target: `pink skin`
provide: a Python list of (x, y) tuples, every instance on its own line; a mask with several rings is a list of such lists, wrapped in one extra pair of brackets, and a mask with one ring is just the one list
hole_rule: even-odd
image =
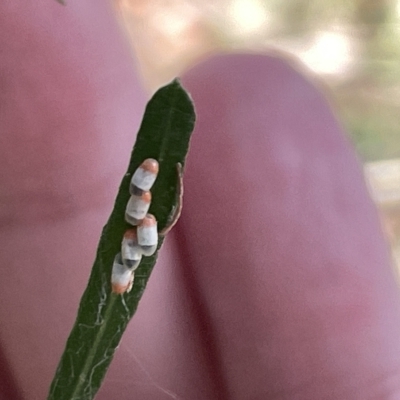
[[(399, 295), (377, 214), (366, 190), (360, 168), (333, 115), (320, 93), (287, 63), (269, 57), (237, 55), (214, 58), (190, 71), (183, 80), (195, 100), (198, 120), (185, 175), (185, 198), (181, 221), (169, 235), (136, 317), (131, 323), (97, 399), (141, 400), (180, 399), (203, 400), (275, 399), (312, 400), (330, 399), (391, 400), (400, 397), (400, 318)], [(65, 9), (55, 2), (40, 0), (26, 4), (7, 0), (0, 3), (0, 33), (2, 40), (0, 63), (0, 133), (1, 236), (0, 315), (1, 381), (8, 381), (3, 393), (6, 399), (44, 399), (75, 315), (78, 302), (86, 283), (101, 228), (107, 218), (145, 105), (145, 97), (132, 71), (132, 62), (106, 1), (71, 1)]]

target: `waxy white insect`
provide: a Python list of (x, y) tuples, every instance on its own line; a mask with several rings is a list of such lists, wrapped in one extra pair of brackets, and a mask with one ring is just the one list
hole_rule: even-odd
[(111, 281), (112, 287), (112, 292), (118, 294), (122, 294), (131, 290), (133, 285), (134, 278), (134, 274), (133, 270), (124, 265), (121, 257), (121, 253), (118, 253), (115, 258), (113, 264)]
[(141, 194), (137, 192), (137, 188), (144, 191), (149, 191), (156, 180), (159, 169), (158, 161), (154, 159), (149, 158), (144, 160), (137, 170), (134, 173), (131, 180), (130, 188), (130, 192), (132, 195)]
[(125, 232), (122, 242), (121, 247), (121, 253), (122, 263), (127, 267), (133, 271), (138, 267), (142, 258), (143, 253), (141, 248), (138, 243), (137, 234), (135, 229), (130, 229)]
[(127, 205), (125, 215), (125, 220), (130, 224), (134, 226), (138, 225), (145, 217), (149, 209), (151, 201), (151, 195), (150, 191), (143, 191), (138, 195), (133, 194), (130, 198)]
[(142, 248), (142, 253), (147, 256), (153, 255), (157, 248), (158, 240), (157, 221), (152, 214), (147, 214), (143, 221), (138, 225), (137, 230), (137, 237), (139, 246)]

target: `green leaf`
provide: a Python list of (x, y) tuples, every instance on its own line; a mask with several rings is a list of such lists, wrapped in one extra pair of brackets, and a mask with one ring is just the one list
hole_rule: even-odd
[[(176, 191), (178, 182), (176, 164), (184, 164), (195, 119), (193, 104), (179, 82), (175, 81), (158, 90), (148, 103), (132, 154), (127, 173), (122, 180), (112, 213), (102, 232), (94, 264), (87, 288), (82, 297), (76, 320), (51, 386), (48, 400), (92, 400), (100, 386), (128, 323), (135, 312), (157, 258), (157, 253), (150, 257), (143, 257), (141, 264), (135, 272), (135, 279), (132, 291), (128, 294), (120, 295), (112, 294), (110, 280), (113, 261), (115, 256), (120, 250), (123, 234), (129, 226), (124, 220), (125, 208), (130, 196), (129, 187), (131, 175), (145, 158), (154, 158), (159, 161), (160, 169), (158, 177), (152, 191), (152, 202), (150, 211), (158, 219), (159, 230), (165, 226), (176, 202)], [(163, 241), (160, 236), (159, 249)]]

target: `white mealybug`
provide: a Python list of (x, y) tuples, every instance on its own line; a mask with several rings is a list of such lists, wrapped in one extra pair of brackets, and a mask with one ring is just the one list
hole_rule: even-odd
[(133, 194), (130, 198), (127, 205), (125, 215), (125, 220), (130, 224), (135, 226), (139, 224), (145, 217), (149, 209), (151, 201), (151, 195), (150, 191), (140, 191), (141, 192), (139, 195)]
[(143, 221), (138, 225), (137, 229), (137, 233), (138, 243), (142, 250), (142, 255), (148, 256), (152, 255), (156, 251), (158, 242), (157, 221), (153, 215), (147, 214)]
[(156, 180), (159, 169), (159, 165), (156, 159), (147, 158), (142, 163), (134, 173), (131, 180), (130, 189), (131, 195), (138, 194), (136, 188), (137, 188), (143, 191), (149, 191)]
[(138, 267), (142, 258), (142, 249), (138, 244), (137, 235), (135, 229), (130, 229), (125, 232), (122, 242), (121, 249), (121, 253), (122, 263), (127, 267), (133, 271)]
[(115, 257), (112, 269), (112, 275), (111, 280), (112, 288), (112, 292), (118, 294), (122, 294), (128, 292), (132, 289), (134, 279), (134, 275), (133, 270), (125, 266), (122, 262), (121, 254), (119, 252)]

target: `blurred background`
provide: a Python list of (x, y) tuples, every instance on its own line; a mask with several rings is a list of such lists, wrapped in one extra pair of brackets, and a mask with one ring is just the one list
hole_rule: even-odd
[(382, 222), (392, 246), (394, 259), (400, 269), (400, 28), (400, 0), (286, 0), (173, 0), (114, 0), (118, 13), (136, 54), (145, 85), (151, 93), (195, 63), (216, 52), (251, 51), (261, 53), (277, 53), (301, 66), (304, 73), (315, 78), (335, 109), (339, 119), (345, 127), (364, 165), (365, 174), (373, 197), (381, 211)]

